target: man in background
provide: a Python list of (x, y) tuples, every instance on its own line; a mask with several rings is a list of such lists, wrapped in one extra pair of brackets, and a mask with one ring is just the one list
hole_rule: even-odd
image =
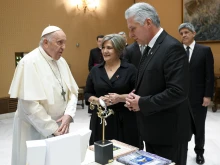
[(126, 45), (125, 44), (126, 48), (128, 45), (127, 41), (127, 37), (126, 33), (122, 31), (122, 32), (117, 33), (120, 35), (124, 38)]
[(127, 46), (123, 52), (123, 58), (128, 62), (134, 65), (135, 65), (136, 68), (138, 68), (139, 63), (142, 56), (141, 49), (141, 45), (139, 45), (135, 40), (135, 42)]
[(189, 93), (189, 99), (194, 116), (196, 127), (195, 142), (195, 146), (194, 150), (196, 154), (196, 164), (203, 164), (205, 161), (203, 154), (204, 154), (205, 134), (205, 123), (207, 111), (207, 106), (210, 105), (211, 99), (213, 95), (214, 85), (214, 61), (212, 52), (210, 47), (198, 44), (195, 42), (194, 38), (196, 34), (194, 26), (190, 23), (184, 23), (179, 26), (179, 32), (184, 47), (186, 51), (187, 56), (189, 63), (190, 81), (189, 79), (190, 84)]
[(97, 39), (97, 47), (93, 49), (90, 50), (90, 52), (88, 64), (89, 72), (92, 68), (92, 67), (96, 65), (101, 63), (102, 61), (103, 63), (103, 57), (101, 51), (102, 47), (101, 46), (104, 35), (98, 35), (96, 39)]
[[(97, 47), (90, 50), (89, 60), (88, 63), (88, 68), (90, 72), (92, 68), (92, 67), (103, 62), (104, 61), (101, 50), (102, 48), (102, 41), (104, 37), (104, 35), (99, 35), (96, 37), (97, 43)], [(89, 106), (88, 107), (88, 113), (91, 114), (92, 112), (92, 111)], [(89, 104), (87, 101), (86, 104), (86, 105), (90, 105)]]
[(135, 90), (128, 95), (126, 99), (126, 106), (131, 110), (137, 112), (137, 119), (141, 137), (144, 140), (146, 151), (170, 159), (178, 165), (186, 165), (188, 143), (191, 139), (192, 133), (192, 113), (190, 110), (187, 96), (188, 94), (188, 63), (185, 51), (181, 43), (167, 33), (164, 29), (160, 27), (160, 19), (154, 7), (147, 3), (135, 3), (125, 11), (125, 16), (130, 35), (132, 38), (145, 47), (143, 54), (138, 67)]
[(42, 33), (40, 42), (38, 47), (26, 55), (24, 57), (19, 63), (16, 69), (9, 92), (11, 98), (18, 98), (18, 107), (14, 117), (13, 134), (12, 165), (26, 165), (26, 141), (31, 140), (37, 140), (44, 139), (51, 136), (57, 136), (68, 133), (70, 124), (73, 120), (76, 111), (78, 91), (78, 87), (64, 58), (61, 57), (64, 50), (65, 50), (66, 36), (61, 28), (54, 26), (47, 26)]

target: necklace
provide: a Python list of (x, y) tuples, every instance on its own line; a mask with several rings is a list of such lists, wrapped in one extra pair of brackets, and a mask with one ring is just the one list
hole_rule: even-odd
[(111, 66), (111, 67), (107, 65), (108, 66), (105, 65), (106, 70), (113, 71), (117, 70), (120, 65), (120, 62), (118, 66), (118, 64)]
[(50, 67), (54, 75), (61, 87), (62, 92), (61, 93), (62, 97), (63, 96), (64, 101), (66, 101), (65, 96), (66, 92), (64, 91), (62, 83), (62, 79), (59, 68), (56, 62), (55, 63), (58, 69), (61, 81), (59, 81), (58, 77), (56, 75), (51, 66), (44, 56), (43, 55), (41, 51), (40, 50), (39, 48), (39, 50), (41, 54), (46, 61)]

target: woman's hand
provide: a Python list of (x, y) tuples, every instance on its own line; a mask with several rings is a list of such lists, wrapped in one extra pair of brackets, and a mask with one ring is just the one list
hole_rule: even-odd
[(110, 104), (108, 95), (104, 95), (106, 96), (102, 96), (98, 98), (101, 99), (105, 102), (106, 106), (109, 106)]
[(105, 102), (107, 105), (108, 106), (119, 103), (120, 101), (120, 95), (116, 93), (108, 93), (110, 94), (103, 96), (106, 98)]
[(91, 96), (88, 100), (89, 102), (95, 105), (99, 105), (99, 98), (95, 97), (96, 96)]
[(116, 93), (109, 93), (109, 99), (111, 100), (112, 104), (116, 104), (120, 102), (121, 102), (121, 95), (120, 95)]

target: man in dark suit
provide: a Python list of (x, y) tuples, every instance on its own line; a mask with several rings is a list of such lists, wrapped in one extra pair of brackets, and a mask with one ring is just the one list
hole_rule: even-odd
[(154, 7), (146, 3), (136, 3), (126, 10), (125, 15), (130, 35), (133, 38), (142, 45), (147, 45), (145, 49), (139, 65), (138, 73), (135, 90), (130, 93), (126, 99), (126, 106), (131, 110), (137, 112), (137, 120), (141, 136), (145, 143), (146, 151), (150, 152), (169, 159), (180, 165), (186, 165), (188, 141), (190, 141), (192, 135), (193, 117), (189, 107), (189, 102), (187, 97), (189, 88), (188, 83), (189, 79), (188, 64), (186, 53), (181, 43), (171, 36), (164, 30), (160, 26), (160, 22), (159, 17)]
[(136, 42), (135, 42), (131, 44), (126, 47), (123, 53), (123, 57), (127, 62), (131, 63), (136, 66), (137, 69), (142, 55), (141, 54), (140, 47), (138, 43)]
[(193, 112), (196, 126), (195, 143), (195, 148), (194, 148), (196, 155), (197, 153), (196, 160), (197, 164), (202, 164), (206, 161), (203, 156), (204, 152), (205, 136), (205, 123), (207, 111), (207, 107), (210, 103), (213, 95), (214, 85), (214, 64), (213, 55), (210, 47), (200, 45), (195, 42), (194, 38), (196, 34), (194, 27), (191, 23), (184, 23), (179, 26), (179, 31), (182, 41), (183, 45), (186, 50), (189, 62), (190, 81), (189, 98), (190, 102)]
[[(92, 68), (92, 67), (103, 62), (104, 61), (101, 50), (102, 48), (102, 41), (104, 37), (104, 35), (99, 35), (96, 37), (97, 43), (97, 47), (90, 50), (89, 60), (88, 62), (88, 66), (89, 72)], [(89, 106), (88, 107), (88, 113), (92, 114), (90, 113), (92, 113), (92, 109), (91, 111)], [(86, 102), (86, 105), (89, 105), (89, 103), (90, 102)]]
[(128, 45), (127, 40), (127, 36), (125, 32), (122, 31), (118, 33), (120, 35), (124, 38), (126, 45), (125, 44), (126, 48)]
[(99, 46), (95, 48), (90, 50), (90, 54), (88, 64), (89, 72), (92, 68), (92, 67), (96, 65), (101, 63), (102, 61), (103, 63), (103, 56), (102, 58), (101, 48), (102, 40), (104, 36), (105, 35), (98, 35), (96, 39), (97, 39), (97, 46)]

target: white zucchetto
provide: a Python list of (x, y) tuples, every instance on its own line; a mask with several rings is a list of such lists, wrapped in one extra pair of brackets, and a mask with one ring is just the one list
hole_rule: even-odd
[(56, 26), (49, 26), (45, 28), (42, 33), (41, 37), (42, 37), (47, 34), (57, 31), (62, 30), (62, 29)]

